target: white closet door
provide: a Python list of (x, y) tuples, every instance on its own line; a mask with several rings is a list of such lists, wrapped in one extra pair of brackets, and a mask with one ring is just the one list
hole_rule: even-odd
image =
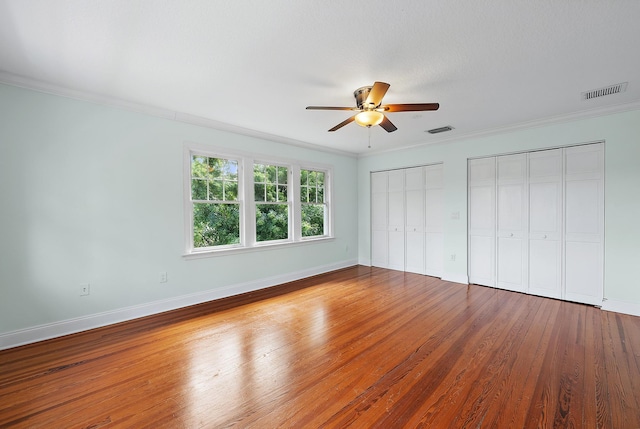
[(601, 305), (603, 296), (603, 279), (604, 191), (604, 144), (594, 144), (565, 149), (565, 299), (597, 305)]
[(405, 234), (406, 243), (405, 264), (405, 271), (424, 274), (425, 270), (425, 251), (424, 247), (425, 243), (424, 227), (425, 219), (423, 167), (405, 169), (405, 195), (406, 211)]
[(529, 153), (529, 293), (537, 295), (555, 298), (562, 298), (562, 224), (563, 202), (563, 188), (562, 149), (545, 150)]
[(521, 292), (527, 292), (528, 274), (528, 206), (526, 181), (527, 183), (527, 154), (517, 154), (497, 157), (497, 278), (496, 287), (504, 289)]
[(405, 268), (405, 237), (404, 182), (404, 170), (394, 170), (388, 172), (388, 256), (388, 268), (403, 271)]
[(388, 268), (388, 210), (387, 206), (388, 200), (388, 172), (375, 172), (371, 174), (371, 264), (377, 267)]
[(425, 243), (425, 274), (437, 277), (442, 277), (443, 271), (444, 252), (443, 243), (444, 228), (443, 181), (443, 164), (425, 166)]
[(495, 196), (496, 190), (496, 171), (495, 158), (485, 158), (481, 159), (468, 160), (468, 176), (469, 190), (468, 194), (469, 216), (468, 224), (469, 236), (469, 259), (469, 282), (477, 284), (491, 286), (495, 286), (495, 260), (496, 248), (495, 244), (496, 222), (496, 200)]

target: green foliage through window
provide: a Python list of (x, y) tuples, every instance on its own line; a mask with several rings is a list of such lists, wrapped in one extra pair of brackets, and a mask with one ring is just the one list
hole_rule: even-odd
[(191, 155), (191, 198), (193, 206), (193, 242), (194, 248), (236, 244), (240, 244), (240, 207), (238, 202), (238, 161), (197, 155)]
[(289, 238), (289, 216), (288, 189), (288, 168), (281, 166), (262, 164), (255, 163), (254, 166), (254, 201), (261, 204), (256, 204), (256, 241), (259, 242), (275, 240), (281, 240)]
[(325, 235), (325, 214), (326, 210), (325, 199), (325, 173), (320, 171), (308, 170), (302, 169), (300, 176), (301, 226), (302, 237), (320, 236)]
[[(197, 152), (204, 149), (189, 149), (185, 159), (188, 164), (188, 175), (185, 179), (187, 218), (192, 220), (192, 224), (187, 226), (191, 231), (186, 238), (187, 251), (195, 253), (201, 251), (206, 252), (214, 248), (226, 251), (228, 247), (236, 249), (262, 244), (276, 244), (301, 241), (306, 238), (323, 238), (331, 235), (330, 212), (327, 192), (330, 170), (305, 169), (298, 163), (282, 161), (282, 165), (258, 162), (250, 156), (237, 155), (219, 156), (212, 153), (207, 155)], [(293, 173), (300, 177), (291, 177)]]

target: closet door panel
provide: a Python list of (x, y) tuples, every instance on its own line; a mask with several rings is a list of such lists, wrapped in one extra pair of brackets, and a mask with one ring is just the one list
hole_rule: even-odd
[(373, 229), (387, 229), (388, 220), (387, 211), (387, 193), (375, 193), (371, 195), (371, 223)]
[(405, 252), (405, 271), (424, 274), (425, 264), (425, 245), (424, 228), (425, 218), (423, 174), (424, 169), (420, 167), (405, 169), (405, 204), (406, 208), (405, 225), (405, 237), (406, 241)]
[(497, 287), (513, 291), (524, 292), (523, 285), (523, 266), (525, 261), (523, 253), (523, 244), (521, 239), (505, 238), (498, 238), (498, 280)]
[(554, 298), (561, 298), (561, 263), (562, 259), (561, 244), (560, 240), (534, 240), (530, 240), (529, 255), (529, 293), (536, 295)]
[(528, 233), (527, 229), (528, 217), (527, 186), (527, 154), (497, 156), (497, 287), (509, 290), (523, 292), (527, 291), (528, 275)]
[(371, 174), (371, 264), (377, 267), (388, 268), (388, 262), (388, 172), (375, 172)]
[(603, 275), (604, 257), (603, 253), (604, 221), (604, 150), (603, 144), (593, 144), (565, 149), (565, 254), (565, 299), (597, 305), (602, 305), (603, 289)]
[(444, 165), (440, 164), (425, 167), (425, 257), (425, 274), (437, 277), (442, 277), (444, 266), (444, 248), (443, 244), (444, 230), (443, 180)]
[(424, 228), (425, 219), (424, 196), (424, 192), (421, 190), (411, 190), (406, 192), (406, 227), (408, 231), (422, 232)]
[(372, 265), (376, 267), (387, 268), (389, 263), (388, 258), (388, 232), (385, 228), (384, 230), (372, 230), (371, 241), (372, 239)]
[(425, 250), (426, 259), (425, 274), (431, 276), (438, 277), (442, 277), (443, 273), (444, 258), (443, 251), (443, 233), (431, 233), (427, 232), (425, 235), (425, 239), (426, 243)]
[(565, 285), (566, 289), (565, 296), (567, 300), (597, 305), (602, 305), (602, 265), (598, 262), (600, 261), (602, 252), (600, 243), (592, 242), (566, 242), (565, 270), (566, 276)]
[(388, 236), (388, 268), (396, 270), (404, 271), (405, 267), (405, 240), (404, 231), (389, 231)]
[(425, 274), (425, 234), (421, 231), (416, 232), (414, 231), (406, 231), (406, 238), (405, 271), (421, 274)]
[(496, 162), (495, 158), (468, 160), (468, 178), (469, 182), (468, 197), (468, 207), (469, 255), (468, 260), (469, 282), (489, 286), (495, 286), (496, 224)]
[(537, 295), (555, 298), (562, 298), (562, 241), (563, 191), (562, 148), (544, 151), (529, 153), (529, 293)]
[(494, 279), (495, 255), (495, 241), (494, 237), (472, 236), (469, 240), (469, 251), (471, 256), (469, 259), (469, 274), (471, 283), (489, 286), (493, 286)]

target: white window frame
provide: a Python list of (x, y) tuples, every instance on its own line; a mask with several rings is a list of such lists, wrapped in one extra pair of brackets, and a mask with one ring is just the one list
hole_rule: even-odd
[[(301, 170), (320, 172), (324, 173), (324, 202), (322, 203), (326, 208), (324, 215), (324, 234), (319, 236), (301, 237), (301, 240), (312, 240), (324, 237), (329, 233), (332, 222), (332, 212), (330, 202), (331, 199), (327, 196), (328, 190), (332, 187), (330, 181), (332, 180), (331, 175), (324, 169), (312, 166), (306, 165), (301, 165), (297, 173), (298, 187), (298, 192), (295, 198), (300, 206), (298, 212), (301, 216), (302, 211), (301, 208), (303, 204), (312, 204), (310, 203), (302, 203), (300, 200), (300, 191), (302, 187), (300, 180)], [(298, 225), (301, 225), (301, 217), (298, 223)], [(303, 234), (300, 227), (300, 234)]]
[[(183, 180), (184, 240), (185, 246), (184, 257), (195, 258), (223, 255), (306, 244), (314, 242), (334, 239), (333, 232), (333, 210), (331, 205), (333, 190), (333, 168), (328, 165), (292, 160), (284, 158), (246, 153), (194, 143), (185, 143), (183, 149)], [(193, 247), (193, 206), (191, 198), (191, 155), (199, 155), (211, 158), (233, 159), (238, 161), (238, 199), (240, 211), (240, 244), (198, 248)], [(254, 164), (274, 165), (287, 167), (289, 177), (287, 195), (290, 210), (289, 219), (289, 238), (284, 240), (276, 240), (256, 242), (255, 220), (256, 216), (256, 204), (262, 203), (254, 201)], [(324, 194), (326, 207), (325, 234), (321, 236), (302, 237), (301, 224), (300, 177), (301, 169), (321, 171), (325, 174)]]
[[(288, 210), (288, 237), (284, 239), (264, 241), (257, 241), (257, 231), (254, 231), (253, 236), (255, 246), (260, 246), (283, 243), (293, 242), (294, 218), (294, 212), (292, 196), (293, 185), (292, 182), (292, 165), (280, 161), (266, 160), (259, 158), (261, 159), (254, 159), (251, 165), (252, 180), (251, 187), (252, 191), (251, 196), (251, 203), (253, 207), (253, 213), (251, 214), (254, 227), (255, 228), (255, 222), (257, 210), (257, 205), (262, 204), (271, 205), (284, 204), (286, 203)], [(254, 194), (255, 185), (254, 178), (254, 168), (255, 164), (282, 167), (287, 168), (287, 202), (277, 202), (255, 201)]]

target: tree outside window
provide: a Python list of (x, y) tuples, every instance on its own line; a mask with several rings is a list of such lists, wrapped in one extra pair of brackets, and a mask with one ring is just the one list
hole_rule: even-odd
[(238, 199), (238, 161), (236, 160), (208, 157), (199, 155), (191, 155), (191, 197), (193, 213), (193, 248), (199, 248), (240, 244), (240, 203)]
[(260, 242), (278, 240), (285, 240), (289, 238), (290, 204), (288, 200), (288, 168), (282, 166), (262, 164), (255, 163), (254, 166), (254, 196), (256, 211), (256, 242)]
[(320, 171), (301, 169), (300, 180), (301, 221), (302, 237), (309, 237), (326, 235), (325, 227), (326, 223), (325, 181), (325, 173)]

